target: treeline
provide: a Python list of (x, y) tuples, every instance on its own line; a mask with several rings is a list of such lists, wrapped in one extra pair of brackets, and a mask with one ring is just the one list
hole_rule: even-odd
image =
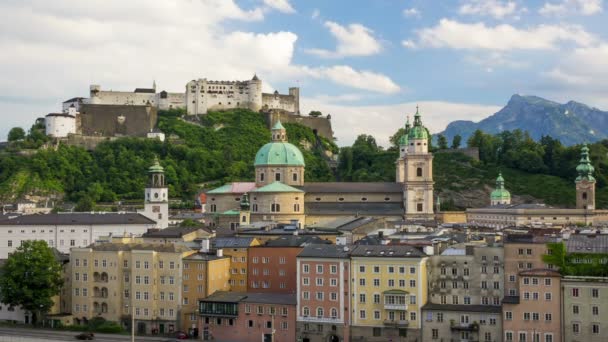
[[(118, 200), (143, 200), (143, 189), (148, 179), (147, 170), (157, 155), (165, 169), (170, 197), (190, 200), (204, 186), (213, 186), (230, 181), (250, 181), (254, 178), (253, 160), (258, 149), (270, 140), (270, 134), (262, 114), (240, 109), (223, 112), (211, 112), (200, 118), (199, 125), (183, 121), (181, 111), (160, 112), (158, 126), (169, 137), (163, 142), (156, 140), (136, 138), (123, 138), (99, 144), (92, 153), (78, 147), (61, 145), (56, 149), (41, 150), (29, 157), (13, 153), (0, 153), (0, 193), (5, 200), (13, 200), (27, 194), (37, 194), (61, 198), (78, 204), (77, 210), (91, 210), (97, 202), (114, 202)], [(324, 150), (314, 148), (318, 142), (310, 129), (297, 124), (285, 124), (290, 141), (300, 147), (307, 163), (306, 179), (312, 181), (329, 181), (334, 177), (323, 157)], [(333, 142), (321, 138), (321, 146), (337, 152), (337, 148)]]

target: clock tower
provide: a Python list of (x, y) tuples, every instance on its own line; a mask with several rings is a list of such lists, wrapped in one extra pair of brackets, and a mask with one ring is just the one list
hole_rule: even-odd
[(168, 202), (168, 188), (166, 187), (164, 169), (160, 164), (156, 157), (154, 163), (148, 170), (149, 182), (145, 190), (145, 198), (143, 215), (157, 222), (155, 228), (163, 229), (168, 227), (169, 223)]

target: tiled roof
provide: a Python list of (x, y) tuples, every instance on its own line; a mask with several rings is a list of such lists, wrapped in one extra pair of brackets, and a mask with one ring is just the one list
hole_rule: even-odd
[[(275, 239), (267, 241), (265, 245), (259, 247), (303, 247), (307, 245), (314, 244), (330, 244), (331, 242), (320, 238), (316, 236), (312, 236), (308, 235), (307, 236), (297, 235), (292, 235), (290, 236), (281, 236)], [(252, 248), (257, 248), (256, 246)]]
[(553, 277), (561, 277), (560, 273), (559, 272), (555, 270), (545, 269), (530, 269), (523, 271), (519, 272), (519, 275), (524, 276), (534, 276)]
[(180, 238), (186, 235), (197, 231), (202, 230), (208, 233), (210, 232), (204, 227), (170, 227), (165, 229), (153, 230), (149, 230), (141, 236), (147, 238)]
[(568, 253), (591, 253), (608, 254), (608, 235), (595, 235), (574, 234), (569, 237), (565, 242)]
[(150, 250), (158, 252), (173, 253), (182, 253), (190, 251), (190, 249), (184, 246), (170, 243), (171, 244), (160, 244), (138, 243), (96, 243), (87, 247), (97, 251), (123, 251), (146, 250)]
[(377, 245), (359, 245), (354, 247), (351, 253), (351, 256), (356, 257), (408, 257), (417, 258), (426, 256), (427, 255), (415, 248), (410, 246)]
[(155, 224), (156, 222), (138, 213), (103, 213), (58, 213), (40, 214), (24, 215), (13, 218), (0, 221), (0, 225), (10, 226), (15, 225), (115, 225), (138, 224)]
[(286, 294), (264, 293), (236, 292), (218, 291), (200, 301), (205, 302), (222, 302), (235, 303), (242, 302), (251, 303), (270, 304), (293, 305), (297, 305), (297, 299), (296, 294)]
[(285, 184), (281, 182), (275, 181), (275, 182), (254, 190), (252, 192), (256, 193), (271, 192), (278, 192), (276, 193), (283, 192), (291, 193), (295, 192), (299, 193), (303, 192), (303, 191), (294, 187)]
[(220, 237), (212, 240), (212, 244), (214, 248), (245, 248), (249, 247), (254, 239), (253, 237)]
[(208, 191), (207, 190), (207, 194), (224, 194), (229, 193), (240, 194), (244, 193), (249, 192), (255, 189), (255, 183), (251, 182), (235, 182), (233, 183), (226, 184), (218, 188)]
[(399, 183), (385, 182), (309, 182), (304, 184), (303, 190), (308, 193), (397, 193), (401, 196), (403, 189), (403, 184)]
[(227, 256), (218, 256), (214, 254), (211, 254), (198, 252), (188, 256), (184, 258), (184, 260), (193, 261), (209, 261), (223, 259), (230, 258)]
[(346, 246), (328, 245), (326, 244), (322, 245), (318, 245), (308, 245), (299, 253), (298, 257), (303, 257), (326, 258), (349, 258), (349, 253), (352, 247)]

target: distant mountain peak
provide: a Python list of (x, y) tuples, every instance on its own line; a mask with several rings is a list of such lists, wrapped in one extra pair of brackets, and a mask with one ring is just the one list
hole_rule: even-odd
[(532, 95), (513, 94), (509, 100), (506, 106), (496, 113), (476, 123), (460, 120), (450, 123), (442, 134), (449, 140), (458, 133), (465, 141), (475, 130), (479, 129), (487, 133), (495, 134), (505, 130), (521, 129), (529, 132), (533, 138), (539, 140), (543, 135), (548, 135), (558, 139), (566, 145), (571, 145), (584, 142), (591, 142), (608, 138), (608, 113), (575, 101), (571, 101), (563, 104)]

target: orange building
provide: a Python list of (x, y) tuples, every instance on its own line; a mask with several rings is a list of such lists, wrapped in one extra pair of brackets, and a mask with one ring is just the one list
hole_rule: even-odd
[(201, 252), (190, 255), (183, 259), (182, 295), (181, 324), (182, 331), (188, 332), (192, 336), (199, 336), (199, 331), (197, 327), (198, 315), (198, 300), (209, 296), (218, 291), (226, 291), (230, 290), (229, 281), (230, 257), (223, 256), (223, 250), (218, 249), (216, 254), (205, 253)]
[(303, 249), (303, 245), (314, 244), (329, 244), (330, 242), (319, 238), (315, 236), (305, 236), (291, 235), (268, 241), (262, 246), (251, 247), (248, 252), (249, 256), (248, 265), (249, 274), (247, 287), (249, 292), (278, 293), (295, 293), (297, 286), (297, 280), (295, 276), (297, 272), (296, 263), (296, 257)]
[(212, 241), (213, 248), (219, 249), (223, 249), (223, 254), (231, 258), (230, 265), (230, 278), (229, 283), (231, 291), (240, 292), (247, 292), (248, 266), (248, 251), (250, 247), (257, 246), (261, 243), (256, 239), (252, 237), (219, 237)]

